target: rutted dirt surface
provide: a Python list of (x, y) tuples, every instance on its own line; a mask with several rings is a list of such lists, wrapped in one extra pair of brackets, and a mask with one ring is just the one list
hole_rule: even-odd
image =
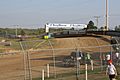
[[(86, 50), (90, 51), (88, 50), (95, 52), (99, 52), (100, 48), (97, 47), (100, 46), (109, 45), (110, 44), (110, 40), (109, 42), (110, 38), (111, 37), (104, 37), (100, 38), (92, 37), (79, 37), (77, 38), (71, 38), (59, 39), (55, 39), (54, 43), (55, 42), (56, 42), (54, 48), (76, 48), (76, 47), (83, 51), (88, 51)], [(107, 52), (111, 49), (110, 48), (109, 46), (107, 47), (101, 47), (101, 51), (103, 52)]]
[[(95, 46), (99, 46), (108, 45), (110, 44), (110, 40), (109, 42), (110, 37), (97, 38), (93, 37), (78, 37), (76, 38), (65, 38), (61, 39), (63, 38), (54, 39), (50, 40), (53, 45), (53, 48), (58, 49), (64, 48), (65, 49), (69, 48), (73, 49), (77, 48), (82, 51), (87, 52), (99, 52), (100, 50), (100, 48), (96, 48)], [(23, 53), (19, 53), (21, 54), (12, 54), (0, 56), (0, 71), (1, 75), (0, 76), (0, 80), (24, 80), (24, 72)], [(51, 73), (55, 72), (54, 71), (53, 64), (54, 63), (53, 60), (53, 51), (41, 51), (39, 52), (32, 52), (30, 53), (30, 57), (32, 72), (32, 77), (40, 77), (41, 73), (41, 70), (44, 69), (46, 70), (46, 64), (50, 63), (49, 64), (51, 65), (50, 68)], [(56, 56), (57, 61), (55, 62), (60, 63), (61, 63), (61, 59), (63, 58), (63, 55), (69, 54), (70, 50), (62, 50), (58, 51), (54, 51), (54, 55), (57, 56), (62, 56), (58, 58)], [(72, 67), (66, 69), (66, 68), (61, 65), (58, 64), (58, 66), (56, 68), (57, 73), (60, 73), (61, 70), (61, 73), (69, 70), (74, 70), (74, 68), (70, 68)], [(110, 47), (101, 47), (101, 51), (104, 52), (108, 52), (110, 51)], [(44, 45), (42, 45), (42, 48), (44, 48)], [(93, 47), (91, 48), (85, 48), (87, 47)], [(48, 44), (47, 46), (49, 46)], [(51, 48), (50, 46), (49, 48)]]

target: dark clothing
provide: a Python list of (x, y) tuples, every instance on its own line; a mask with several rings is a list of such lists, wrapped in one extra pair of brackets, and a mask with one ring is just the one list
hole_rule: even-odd
[(109, 75), (109, 79), (112, 80), (115, 78), (115, 75)]

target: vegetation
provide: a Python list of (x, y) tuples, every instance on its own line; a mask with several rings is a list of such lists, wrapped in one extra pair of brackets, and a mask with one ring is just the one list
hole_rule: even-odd
[(97, 27), (95, 26), (93, 21), (89, 21), (88, 26), (87, 24), (87, 29), (97, 29)]
[[(107, 75), (103, 76), (105, 72), (101, 72), (100, 69), (95, 69), (94, 71), (88, 70), (88, 76), (89, 80), (107, 80), (107, 78), (108, 80)], [(69, 72), (69, 71), (66, 73), (56, 75), (56, 79), (54, 77), (46, 78), (44, 79), (49, 80), (54, 80), (52, 79), (56, 80), (75, 80), (76, 78), (76, 72), (74, 71)], [(85, 70), (81, 70), (80, 73), (80, 78), (81, 80), (85, 80)], [(42, 80), (42, 78), (40, 77), (38, 78), (33, 78), (33, 80)], [(90, 78), (90, 76), (91, 76), (91, 77)]]
[[(25, 29), (17, 28), (17, 34), (20, 35), (26, 35), (24, 34), (29, 35), (39, 35), (43, 33), (44, 33), (44, 29), (43, 28), (33, 29)], [(0, 36), (11, 35), (16, 35), (16, 29), (12, 28), (0, 28)]]
[(120, 31), (120, 24), (119, 26), (115, 26), (115, 31)]

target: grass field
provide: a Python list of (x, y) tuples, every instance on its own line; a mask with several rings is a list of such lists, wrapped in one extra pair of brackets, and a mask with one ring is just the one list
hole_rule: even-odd
[[(104, 72), (99, 71), (101, 70), (97, 70), (91, 71), (89, 69), (88, 74), (88, 80), (108, 80), (108, 76), (104, 74)], [(57, 78), (51, 77), (49, 79), (47, 78), (44, 79), (49, 80), (77, 80), (76, 77), (76, 73), (74, 72), (67, 72), (69, 73), (59, 74), (58, 73)], [(80, 73), (80, 75), (78, 77), (79, 80), (85, 80), (85, 72), (83, 69)], [(42, 78), (35, 78), (32, 80), (42, 80)]]

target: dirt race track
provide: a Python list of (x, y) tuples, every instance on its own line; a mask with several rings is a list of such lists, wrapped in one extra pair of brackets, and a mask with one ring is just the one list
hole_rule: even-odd
[[(80, 48), (78, 49), (84, 52), (99, 52), (100, 50), (100, 48), (93, 47), (93, 46), (97, 46), (108, 45), (110, 44), (110, 37), (109, 37), (103, 36), (105, 37), (83, 37), (71, 38), (67, 38), (61, 39), (63, 38), (56, 39), (52, 39), (50, 40), (52, 44), (54, 49), (64, 49), (71, 48), (71, 50), (64, 50), (54, 51), (56, 58), (55, 56), (56, 62), (56, 71), (57, 75), (59, 73), (65, 72), (66, 70), (66, 68), (61, 64), (62, 62), (63, 57), (70, 54), (70, 53), (75, 50), (72, 50), (73, 47), (74, 49), (78, 47)], [(15, 54), (1, 55), (0, 58), (0, 71), (1, 75), (0, 76), (0, 80), (24, 80), (24, 70), (23, 53), (18, 53), (20, 54)], [(46, 65), (49, 64), (50, 64), (50, 67), (51, 75), (55, 75), (52, 73), (54, 72), (53, 67), (53, 54), (52, 50), (50, 51), (43, 51), (33, 52), (29, 52), (30, 56), (30, 60), (32, 72), (32, 76), (33, 78), (37, 77), (41, 77), (41, 73), (42, 69), (45, 69), (46, 71)], [(38, 48), (42, 49), (46, 48), (47, 49), (51, 49), (50, 45), (46, 43), (44, 43)], [(109, 52), (111, 48), (107, 46), (108, 47), (101, 47), (101, 52)], [(67, 67), (67, 71), (70, 70), (74, 70), (74, 68), (70, 67), (68, 69)], [(90, 48), (85, 48), (85, 47), (89, 47)], [(91, 48), (88, 46), (92, 46)]]

